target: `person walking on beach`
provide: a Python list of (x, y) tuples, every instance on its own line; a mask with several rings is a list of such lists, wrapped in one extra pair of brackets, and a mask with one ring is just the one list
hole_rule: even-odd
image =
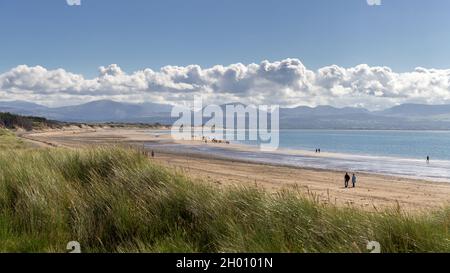
[(427, 156), (427, 161), (425, 162), (430, 163), (430, 158), (431, 157)]
[(345, 188), (349, 187), (348, 186), (348, 182), (349, 184), (350, 177), (348, 173), (346, 173), (344, 177), (345, 181)]
[(355, 188), (356, 182), (356, 176), (353, 172), (352, 178), (352, 182), (353, 188)]

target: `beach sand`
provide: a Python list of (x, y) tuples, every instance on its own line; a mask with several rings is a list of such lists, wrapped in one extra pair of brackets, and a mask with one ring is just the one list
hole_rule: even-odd
[[(440, 182), (434, 182), (383, 175), (374, 174), (358, 173), (358, 182), (356, 188), (344, 188), (343, 183), (344, 172), (322, 170), (270, 165), (218, 158), (212, 154), (196, 155), (179, 154), (158, 149), (154, 160), (160, 164), (175, 169), (196, 180), (222, 187), (233, 185), (254, 186), (262, 187), (272, 192), (283, 189), (293, 189), (309, 195), (325, 203), (362, 208), (366, 210), (376, 210), (386, 208), (400, 208), (406, 211), (428, 211), (450, 205), (450, 183)], [(148, 134), (146, 130), (129, 128), (125, 129), (117, 129), (99, 128), (94, 129), (67, 128), (63, 130), (52, 130), (27, 133), (21, 132), (19, 136), (41, 146), (55, 146), (75, 148), (91, 145), (131, 144), (141, 148), (144, 143), (164, 140), (169, 142), (170, 138), (166, 135), (155, 136)], [(177, 141), (181, 143), (195, 145), (205, 145), (198, 141)], [(223, 147), (230, 147), (226, 144), (207, 144), (211, 145), (223, 145)]]

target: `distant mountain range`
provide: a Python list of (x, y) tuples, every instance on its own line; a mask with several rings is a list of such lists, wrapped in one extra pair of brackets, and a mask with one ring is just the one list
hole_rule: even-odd
[[(427, 130), (450, 130), (450, 105), (403, 104), (381, 111), (369, 111), (365, 109), (348, 107), (344, 108), (337, 108), (329, 106), (319, 106), (314, 108), (303, 106), (292, 108), (280, 108), (280, 128), (293, 129), (404, 129)], [(16, 114), (38, 116), (53, 120), (72, 122), (133, 122), (171, 124), (176, 120), (170, 116), (172, 105), (149, 103), (138, 104), (117, 102), (108, 100), (101, 100), (78, 105), (52, 108), (25, 101), (0, 101), (0, 112), (8, 112)]]
[(163, 104), (149, 103), (135, 104), (118, 102), (107, 100), (101, 100), (78, 105), (53, 108), (47, 107), (41, 105), (23, 101), (0, 101), (0, 112), (8, 112), (16, 114), (25, 115), (39, 116), (54, 120), (72, 122), (129, 122), (166, 123), (170, 122), (170, 114), (172, 106)]

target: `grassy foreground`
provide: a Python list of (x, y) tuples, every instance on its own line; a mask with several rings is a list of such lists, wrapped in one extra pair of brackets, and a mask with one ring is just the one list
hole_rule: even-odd
[(286, 192), (271, 194), (256, 188), (234, 188), (220, 189), (196, 182), (153, 163), (136, 150), (112, 147), (81, 150), (51, 149), (1, 149), (0, 154), (0, 252), (65, 252), (67, 242), (75, 240), (81, 242), (82, 252), (366, 252), (367, 241), (379, 241), (384, 252), (450, 252), (450, 239), (449, 235), (450, 209), (423, 215), (407, 215), (397, 211), (373, 213), (321, 205), (296, 193)]

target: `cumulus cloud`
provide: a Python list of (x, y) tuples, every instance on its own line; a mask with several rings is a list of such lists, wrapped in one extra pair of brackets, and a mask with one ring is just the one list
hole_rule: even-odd
[(324, 67), (314, 71), (306, 68), (299, 59), (286, 59), (274, 62), (264, 61), (258, 64), (234, 64), (226, 66), (218, 65), (208, 68), (203, 68), (197, 65), (181, 66), (166, 66), (157, 71), (146, 69), (127, 74), (116, 64), (100, 67), (98, 76), (88, 79), (81, 75), (69, 72), (63, 69), (49, 70), (40, 66), (20, 65), (0, 75), (0, 100), (12, 99), (29, 100), (49, 105), (62, 105), (79, 103), (99, 99), (111, 99), (120, 101), (137, 102), (148, 101), (175, 104), (184, 104), (193, 100), (194, 96), (201, 95), (207, 103), (239, 102), (257, 104), (278, 104), (282, 106), (308, 105), (313, 106), (326, 104), (339, 107), (350, 106), (359, 106), (371, 109), (382, 109), (396, 104), (408, 102), (423, 103), (450, 103), (450, 70), (418, 68), (410, 72), (398, 73), (387, 67), (373, 67), (363, 64), (348, 68), (333, 65)]

